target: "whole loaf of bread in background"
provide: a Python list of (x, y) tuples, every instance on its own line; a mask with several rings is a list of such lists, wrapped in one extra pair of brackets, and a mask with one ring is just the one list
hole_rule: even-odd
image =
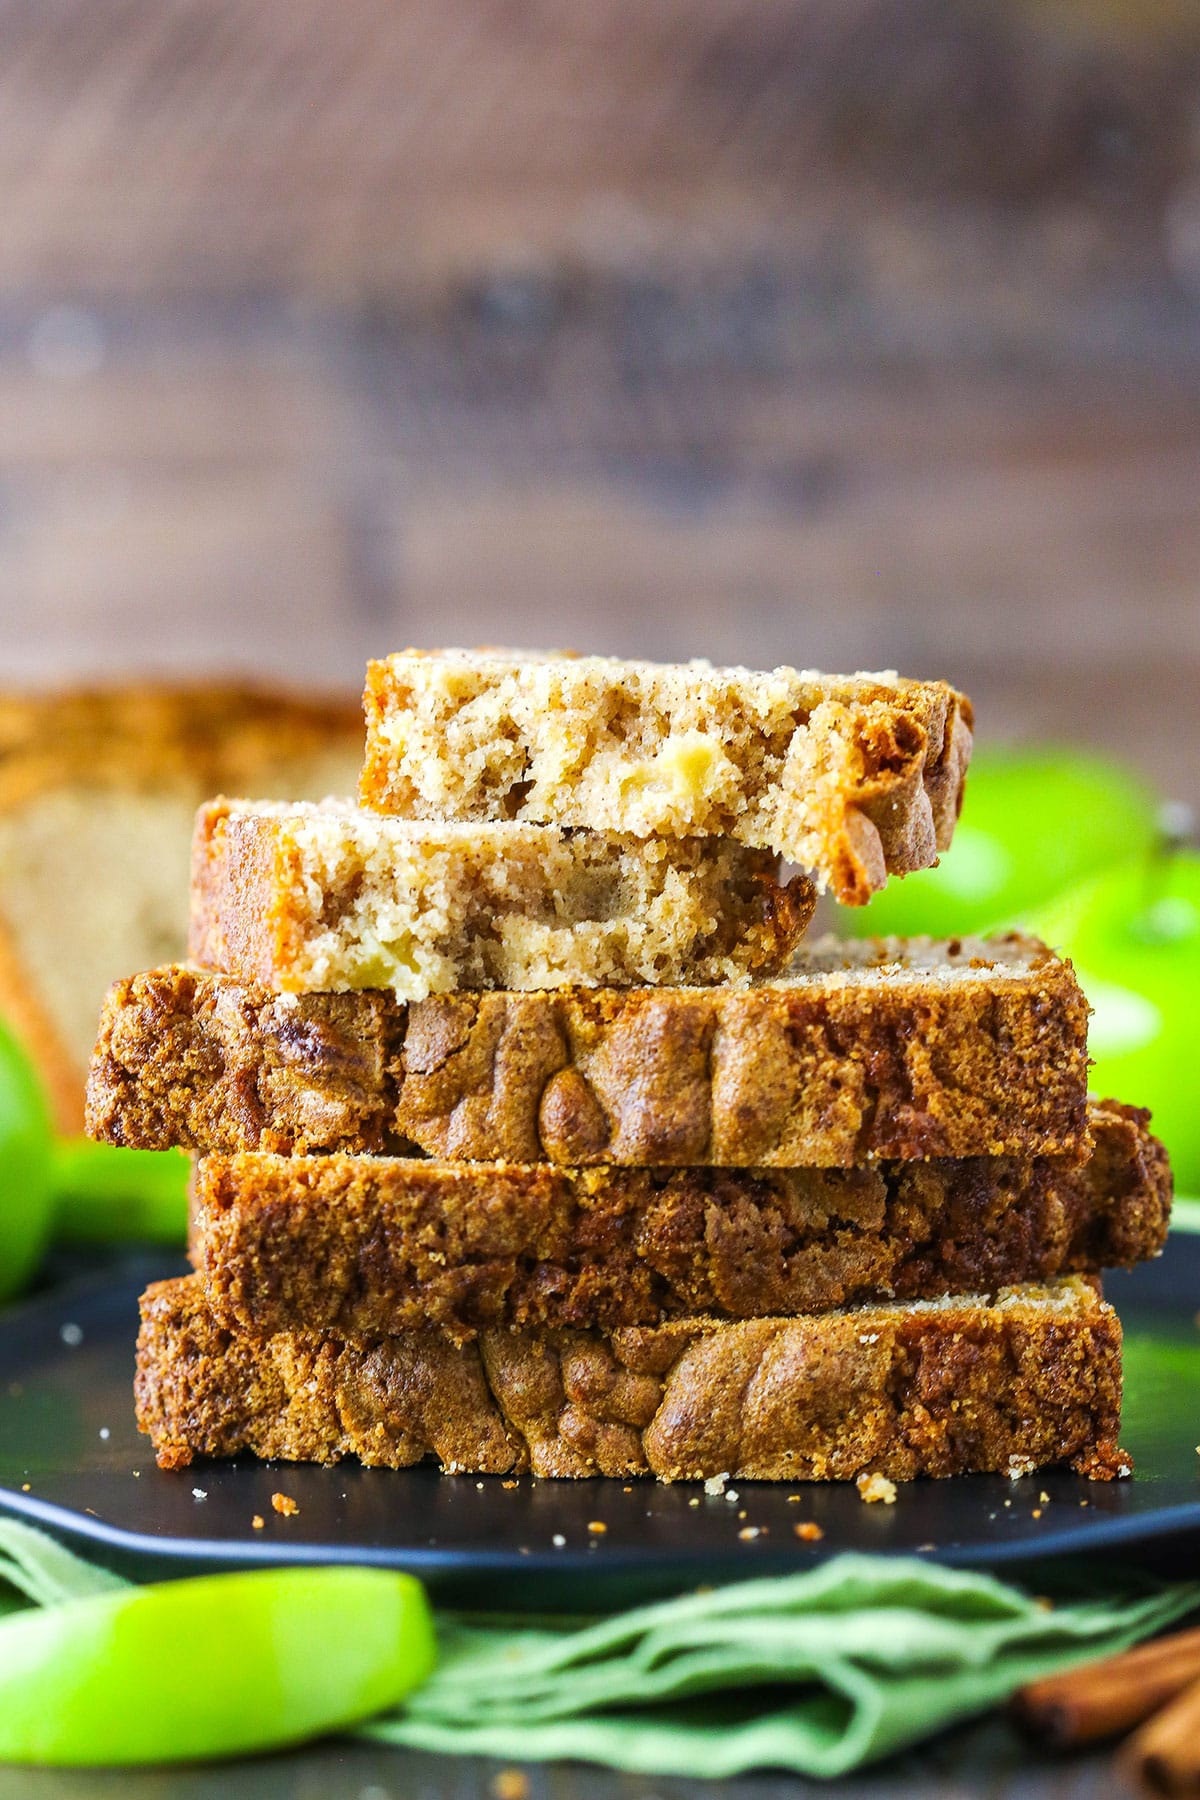
[(57, 1125), (64, 1133), (82, 1129), (85, 1074), (103, 994), (118, 975), (180, 957), (186, 945), (188, 868), (194, 814), (200, 802), (217, 792), (250, 793), (268, 798), (317, 799), (353, 791), (362, 757), (363, 731), (359, 696), (311, 696), (237, 684), (169, 685), (139, 684), (64, 692), (0, 694), (0, 1017), (31, 1052), (52, 1097)]

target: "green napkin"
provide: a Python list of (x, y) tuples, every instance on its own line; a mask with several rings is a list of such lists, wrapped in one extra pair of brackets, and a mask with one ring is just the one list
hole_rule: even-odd
[(434, 1673), (398, 1713), (364, 1728), (371, 1738), (415, 1748), (527, 1760), (575, 1757), (638, 1773), (725, 1777), (764, 1767), (834, 1777), (895, 1752), (1004, 1699), (1030, 1678), (1126, 1647), (1200, 1606), (1200, 1583), (1166, 1587), (1108, 1573), (1106, 1597), (1053, 1606), (989, 1577), (916, 1561), (842, 1555), (806, 1573), (739, 1584), (642, 1608), (574, 1629), (445, 1618), (439, 1622), (440, 1658)]
[(0, 1521), (0, 1620), (31, 1602), (44, 1608), (70, 1600), (112, 1592), (128, 1585), (120, 1577), (73, 1554), (48, 1535), (12, 1519)]
[[(1125, 1647), (1200, 1607), (1200, 1583), (1165, 1585), (1118, 1571), (1104, 1572), (1105, 1598), (1065, 1598), (1053, 1606), (991, 1578), (912, 1560), (840, 1556), (806, 1573), (725, 1587), (586, 1623), (438, 1614), (439, 1663), (431, 1677), (398, 1708), (361, 1729), (377, 1741), (436, 1751), (493, 1755), (516, 1761), (579, 1758), (638, 1773), (720, 1777), (767, 1766), (830, 1777), (882, 1757), (994, 1704), (1034, 1676)], [(125, 1583), (20, 1522), (0, 1519), (0, 1638), (14, 1609), (108, 1594)]]

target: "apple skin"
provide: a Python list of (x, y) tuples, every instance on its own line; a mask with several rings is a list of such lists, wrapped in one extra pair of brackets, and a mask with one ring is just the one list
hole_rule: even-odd
[(16, 1040), (0, 1024), (0, 1301), (21, 1293), (34, 1273), (49, 1242), (52, 1219), (51, 1182), (52, 1128), (48, 1105), (31, 1064)]
[(1154, 1129), (1168, 1147), (1179, 1192), (1200, 1195), (1200, 853), (1177, 850), (1102, 873), (1039, 906), (1023, 911), (1013, 920), (1071, 958), (1079, 980), (1093, 1008), (1088, 1044), (1094, 1061), (1089, 1080), (1093, 1092), (1151, 1108)]
[(942, 854), (938, 867), (893, 880), (863, 908), (837, 908), (837, 930), (852, 936), (928, 934), (941, 937), (978, 932), (1009, 923), (1019, 913), (1103, 869), (1149, 855), (1157, 840), (1159, 801), (1153, 790), (1127, 769), (1104, 758), (1065, 748), (1006, 749), (986, 746), (976, 750), (968, 775), (964, 813), (950, 849)]

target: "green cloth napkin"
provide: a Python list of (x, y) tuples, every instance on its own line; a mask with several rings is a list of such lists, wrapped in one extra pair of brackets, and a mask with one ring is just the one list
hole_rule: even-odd
[(1168, 1587), (1108, 1572), (1106, 1598), (1048, 1604), (989, 1577), (912, 1560), (842, 1555), (806, 1573), (739, 1584), (638, 1609), (576, 1629), (446, 1618), (439, 1621), (440, 1665), (400, 1712), (364, 1729), (374, 1739), (429, 1750), (529, 1760), (575, 1757), (638, 1773), (725, 1777), (764, 1767), (834, 1777), (886, 1756), (991, 1706), (1033, 1677), (1126, 1647), (1200, 1607), (1200, 1583)]
[[(509, 1760), (585, 1759), (636, 1773), (721, 1777), (767, 1766), (823, 1776), (838, 1775), (901, 1749), (954, 1722), (985, 1710), (1032, 1677), (1125, 1647), (1200, 1608), (1200, 1583), (1166, 1585), (1117, 1570), (1104, 1572), (1105, 1599), (1065, 1597), (1053, 1606), (991, 1578), (916, 1561), (842, 1555), (804, 1574), (737, 1584), (583, 1624), (438, 1613), (439, 1665), (402, 1708), (363, 1729), (373, 1740), (435, 1751), (498, 1756)], [(0, 1634), (11, 1611), (30, 1603), (44, 1607), (122, 1587), (122, 1580), (18, 1521), (0, 1520)]]

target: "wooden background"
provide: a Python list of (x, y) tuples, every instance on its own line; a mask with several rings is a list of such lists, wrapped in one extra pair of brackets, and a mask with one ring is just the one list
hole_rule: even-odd
[(404, 644), (487, 641), (944, 674), (970, 688), (989, 734), (1066, 733), (1129, 751), (1180, 798), (1200, 803), (1200, 27), (1195, 0), (557, 0), (88, 0), (0, 0), (0, 675), (30, 681), (138, 669), (247, 669), (357, 684), (366, 655)]

